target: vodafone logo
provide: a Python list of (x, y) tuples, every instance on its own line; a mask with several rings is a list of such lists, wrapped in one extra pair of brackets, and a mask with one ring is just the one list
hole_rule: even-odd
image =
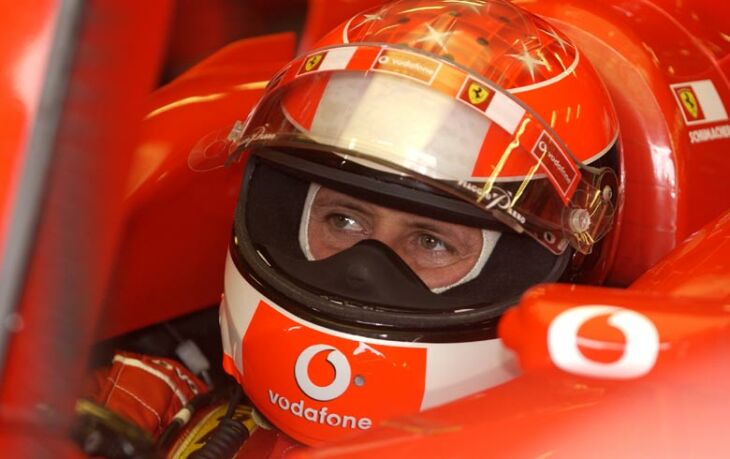
[[(548, 349), (550, 357), (555, 365), (565, 371), (587, 376), (611, 379), (626, 379), (637, 378), (649, 373), (656, 363), (659, 351), (659, 334), (654, 324), (645, 316), (635, 311), (613, 306), (592, 305), (572, 308), (561, 313), (552, 322), (548, 330)], [(586, 358), (578, 348), (579, 338), (578, 333), (581, 326), (591, 319), (608, 314), (608, 324), (620, 330), (625, 338), (623, 354), (617, 361), (609, 363), (597, 362)]]
[[(295, 364), (295, 380), (302, 392), (312, 399), (321, 402), (331, 401), (341, 396), (349, 387), (351, 376), (351, 367), (345, 355), (333, 346), (318, 344), (307, 347), (298, 357)], [(283, 411), (311, 423), (346, 429), (368, 430), (374, 422), (368, 417), (358, 417), (353, 415), (330, 412), (328, 406), (313, 407), (303, 400), (294, 401), (269, 388), (268, 392), (270, 403)], [(320, 353), (327, 353), (326, 359), (333, 367), (335, 374), (334, 380), (325, 386), (316, 385), (309, 377), (309, 367), (312, 360)]]
[[(351, 367), (345, 355), (340, 351), (332, 346), (321, 344), (317, 344), (306, 348), (299, 356), (296, 361), (295, 368), (295, 378), (298, 385), (303, 392), (312, 399), (319, 401), (329, 401), (337, 398), (343, 394), (349, 386), (351, 377)], [(319, 386), (312, 382), (309, 376), (309, 366), (313, 358), (321, 352), (328, 352), (326, 359), (334, 368), (335, 376), (332, 382), (325, 386)]]

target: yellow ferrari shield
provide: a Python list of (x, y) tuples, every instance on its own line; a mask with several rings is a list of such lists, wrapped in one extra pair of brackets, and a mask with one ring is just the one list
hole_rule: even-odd
[(489, 95), (489, 90), (475, 82), (472, 82), (468, 89), (468, 94), (469, 100), (472, 104), (477, 105), (481, 104), (486, 100)]
[(305, 71), (310, 71), (316, 68), (323, 58), (323, 54), (315, 54), (317, 55), (310, 56), (306, 61), (304, 67)]
[(692, 117), (696, 119), (699, 114), (699, 105), (694, 93), (694, 91), (690, 88), (682, 88), (678, 90), (679, 97), (687, 111)]

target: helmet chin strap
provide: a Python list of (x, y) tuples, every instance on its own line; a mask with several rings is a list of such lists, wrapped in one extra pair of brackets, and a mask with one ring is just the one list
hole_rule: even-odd
[[(455, 282), (445, 286), (430, 288), (431, 292), (439, 294), (470, 281), (476, 278), (481, 272), (493, 251), (501, 235), (501, 232), (484, 229), (481, 228), (482, 242), (479, 256), (472, 268), (463, 276)], [(316, 183), (311, 183), (308, 189), (301, 216), (298, 234), (299, 245), (305, 257), (309, 261), (315, 261), (316, 259), (312, 253), (308, 236), (312, 205), (317, 194), (322, 187)]]

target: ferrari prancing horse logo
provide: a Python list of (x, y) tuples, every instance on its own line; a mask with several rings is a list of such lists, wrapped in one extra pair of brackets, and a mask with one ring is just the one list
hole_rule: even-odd
[(327, 52), (320, 52), (307, 57), (301, 65), (296, 75), (300, 75), (319, 70), (320, 67), (323, 63)]
[(483, 112), (486, 111), (494, 91), (473, 78), (469, 77), (462, 86), (459, 95), (459, 99), (476, 109)]
[(316, 54), (309, 57), (306, 61), (304, 65), (304, 71), (308, 72), (314, 70), (318, 67), (322, 60), (325, 54), (321, 53), (320, 54)]
[(678, 88), (677, 92), (682, 103), (686, 109), (693, 119), (697, 119), (699, 115), (699, 104), (691, 87), (686, 87), (682, 88)]
[(489, 90), (483, 87), (476, 82), (472, 82), (468, 89), (468, 94), (469, 100), (472, 104), (477, 105), (481, 104), (486, 100), (489, 95)]

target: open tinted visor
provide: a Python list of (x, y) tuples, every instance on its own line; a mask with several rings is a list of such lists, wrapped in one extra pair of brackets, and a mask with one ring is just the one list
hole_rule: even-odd
[[(495, 319), (532, 284), (557, 280), (565, 268), (570, 252), (555, 256), (530, 238), (510, 231), (504, 231), (478, 278), (440, 294), (432, 292), (393, 250), (376, 240), (366, 240), (325, 259), (308, 260), (302, 251), (298, 235), (308, 190), (314, 182), (377, 204), (432, 217), (435, 209), (454, 223), (497, 228), (498, 223), (471, 214), (472, 206), (459, 207), (463, 202), (451, 197), (439, 196), (434, 207), (424, 204), (417, 210), (411, 204), (433, 196), (427, 189), (415, 189), (407, 184), (389, 183), (378, 170), (360, 179), (347, 168), (337, 170), (331, 165), (319, 164), (306, 166), (299, 161), (296, 151), (264, 149), (258, 150), (249, 158), (235, 219), (232, 255), (239, 271), (282, 306), (293, 305), (299, 313), (315, 311), (310, 318), (316, 322), (332, 316), (345, 323), (370, 323), (419, 329), (478, 324)], [(355, 185), (364, 185), (358, 192)]]
[(518, 232), (525, 232), (555, 254), (563, 253), (569, 244), (585, 254), (611, 228), (617, 179), (611, 168), (597, 169), (583, 165), (574, 158), (554, 132), (539, 116), (513, 96), (492, 83), (477, 78), (457, 66), (414, 51), (379, 45), (360, 45), (324, 49), (296, 60), (273, 79), (267, 93), (246, 122), (236, 127), (229, 137), (233, 156), (252, 147), (271, 146), (299, 147), (301, 153), (324, 150), (336, 153), (343, 159), (404, 176), (439, 190), (477, 208)]

